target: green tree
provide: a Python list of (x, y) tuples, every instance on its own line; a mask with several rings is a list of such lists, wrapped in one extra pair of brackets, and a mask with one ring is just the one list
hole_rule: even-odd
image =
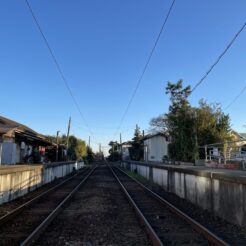
[(154, 134), (157, 133), (166, 133), (167, 131), (167, 121), (166, 123), (167, 119), (166, 114), (162, 114), (160, 115), (152, 118), (149, 124), (150, 124), (150, 132)]
[(120, 156), (119, 152), (120, 150), (120, 146), (118, 142), (116, 141), (111, 141), (110, 140), (109, 145), (111, 148), (109, 150), (109, 154), (108, 159), (111, 161), (116, 161), (120, 160)]
[[(81, 159), (86, 156), (87, 151), (86, 150), (86, 146), (85, 141), (76, 137), (72, 135), (70, 136), (69, 137), (69, 144), (67, 152), (68, 158), (68, 159), (73, 160)], [(64, 133), (62, 136), (58, 136), (58, 144), (64, 148), (66, 148), (67, 141), (67, 137)], [(57, 143), (57, 136), (52, 136), (48, 135), (47, 137), (46, 135), (47, 140), (55, 144)], [(55, 151), (54, 150), (53, 155), (55, 155)], [(51, 158), (54, 159), (55, 157)]]
[(139, 161), (143, 159), (143, 152), (144, 154), (143, 145), (143, 137), (141, 133), (140, 129), (137, 124), (136, 127), (134, 131), (134, 136), (131, 143), (132, 145), (132, 147), (130, 149), (130, 158), (133, 160)]
[[(198, 146), (219, 142), (230, 141), (230, 120), (229, 115), (224, 114), (219, 104), (207, 104), (204, 100), (200, 100), (199, 107), (191, 107), (188, 98), (191, 92), (190, 86), (183, 88), (183, 82), (181, 80), (174, 84), (168, 82), (166, 89), (166, 94), (169, 94), (171, 103), (168, 114), (163, 114), (151, 120), (150, 125), (155, 131), (168, 133), (171, 138), (171, 144), (169, 144), (169, 157), (179, 160), (188, 161), (194, 160), (198, 158)], [(199, 153), (203, 155), (204, 157), (204, 153)]]
[(87, 154), (85, 160), (87, 161), (85, 162), (92, 163), (94, 160), (94, 152), (93, 152), (91, 147), (87, 146), (86, 149)]
[(73, 160), (77, 159), (76, 151), (77, 145), (77, 138), (74, 136), (69, 136), (69, 141), (68, 154), (67, 152), (69, 159)]
[(231, 131), (229, 115), (224, 114), (219, 104), (209, 104), (205, 101), (204, 100), (200, 100), (199, 104), (199, 108), (195, 108), (197, 115), (197, 136), (199, 145), (211, 144), (213, 143), (220, 142), (229, 141), (231, 140), (231, 136), (230, 131)]
[(82, 139), (77, 139), (77, 144), (75, 148), (75, 151), (77, 159), (81, 159), (86, 157), (87, 153), (87, 150), (85, 141), (81, 140)]
[(169, 111), (166, 115), (166, 124), (168, 132), (171, 136), (172, 142), (169, 146), (169, 153), (170, 157), (181, 160), (188, 161), (196, 159), (198, 154), (196, 144), (194, 132), (195, 126), (195, 121), (194, 112), (192, 108), (189, 103), (188, 98), (191, 92), (190, 86), (183, 88), (183, 82), (184, 81), (180, 80), (176, 83), (168, 82), (166, 89), (166, 94), (170, 95), (171, 104), (169, 108)]
[[(232, 137), (230, 133), (231, 132), (230, 121), (229, 115), (224, 114), (219, 104), (209, 104), (205, 102), (207, 101), (201, 100), (200, 100), (199, 104), (199, 108), (196, 108), (197, 116), (197, 135), (198, 143), (201, 147), (207, 144), (211, 144), (215, 143), (224, 142), (224, 151), (226, 151), (227, 145), (226, 141), (231, 141)], [(203, 148), (200, 151), (200, 157), (203, 158), (205, 157), (205, 153)]]

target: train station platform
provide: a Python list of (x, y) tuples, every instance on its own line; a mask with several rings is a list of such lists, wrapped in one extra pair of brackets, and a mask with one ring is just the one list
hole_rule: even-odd
[(0, 165), (0, 175), (13, 173), (18, 172), (28, 171), (33, 170), (39, 170), (44, 166), (42, 165)]
[(173, 193), (182, 198), (192, 202), (192, 203), (212, 212), (221, 217), (234, 224), (238, 224), (242, 226), (246, 226), (246, 207), (245, 203), (246, 199), (246, 171), (240, 170), (222, 169), (203, 166), (173, 165), (167, 165), (147, 162), (125, 161), (121, 163), (121, 167), (122, 167), (136, 173), (161, 186), (165, 191)]
[(57, 178), (63, 177), (69, 174), (75, 170), (77, 170), (83, 167), (85, 163), (74, 161), (68, 162), (62, 162), (43, 164), (19, 165), (0, 165), (0, 204), (7, 202), (23, 195), (45, 184), (50, 182)]

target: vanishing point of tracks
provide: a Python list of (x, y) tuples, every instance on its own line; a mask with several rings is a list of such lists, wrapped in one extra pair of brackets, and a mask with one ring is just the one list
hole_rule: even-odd
[(100, 166), (91, 170), (86, 170), (70, 178), (70, 180), (60, 185), (34, 201), (30, 201), (15, 212), (0, 219), (0, 245), (29, 245), (33, 244), (42, 245), (156, 245), (227, 245), (222, 240), (170, 204), (116, 167)]

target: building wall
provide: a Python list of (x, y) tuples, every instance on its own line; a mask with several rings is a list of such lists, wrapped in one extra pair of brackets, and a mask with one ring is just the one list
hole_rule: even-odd
[(144, 152), (144, 159), (145, 161), (149, 161), (162, 162), (163, 156), (168, 155), (168, 142), (167, 142), (165, 137), (161, 136), (154, 136), (154, 137), (147, 139), (144, 142), (144, 147), (145, 145)]
[(5, 142), (1, 143), (2, 147), (1, 148), (1, 164), (0, 162), (1, 166), (3, 164), (16, 164), (16, 144), (12, 142)]
[(129, 148), (127, 147), (122, 147), (122, 159), (125, 160), (129, 160), (130, 158)]
[(2, 162), (2, 143), (0, 141), (0, 166)]
[(246, 178), (236, 177), (229, 174), (222, 174), (210, 171), (202, 171), (176, 167), (140, 162), (127, 161), (121, 163), (121, 166), (129, 170), (133, 171), (159, 185), (167, 192), (171, 192), (182, 198), (183, 198), (202, 208), (210, 211), (216, 215), (234, 224), (246, 227)]
[(20, 163), (20, 157), (21, 153), (20, 144), (17, 143), (16, 146), (16, 163)]

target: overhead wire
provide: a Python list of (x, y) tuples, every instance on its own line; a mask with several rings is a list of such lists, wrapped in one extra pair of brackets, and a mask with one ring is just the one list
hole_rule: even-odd
[(93, 134), (86, 120), (78, 103), (73, 93), (65, 76), (57, 59), (45, 35), (37, 18), (28, 0), (25, 0), (25, 2), (32, 17), (41, 35), (50, 54), (53, 61), (54, 62), (58, 72), (60, 75), (68, 92), (71, 97), (73, 102), (81, 117), (86, 127), (89, 131), (92, 136)]
[(229, 109), (238, 99), (244, 92), (246, 90), (246, 86), (244, 86), (241, 91), (240, 91), (238, 95), (234, 96), (236, 97), (223, 109), (225, 110)]
[(245, 22), (229, 43), (223, 51), (218, 57), (212, 65), (204, 75), (195, 85), (192, 89), (191, 92), (192, 93), (196, 90), (198, 86), (200, 86), (211, 72), (214, 68), (220, 61), (222, 58), (227, 52), (231, 47), (241, 33), (244, 29), (246, 26), (246, 22)]
[(120, 120), (119, 126), (118, 126), (114, 136), (115, 137), (122, 125), (131, 105), (134, 98), (141, 83), (145, 73), (147, 69), (154, 52), (165, 27), (175, 3), (176, 0), (173, 0), (170, 6), (163, 22), (161, 26), (161, 28), (159, 32), (152, 48), (146, 62), (135, 87), (128, 103), (122, 116)]

